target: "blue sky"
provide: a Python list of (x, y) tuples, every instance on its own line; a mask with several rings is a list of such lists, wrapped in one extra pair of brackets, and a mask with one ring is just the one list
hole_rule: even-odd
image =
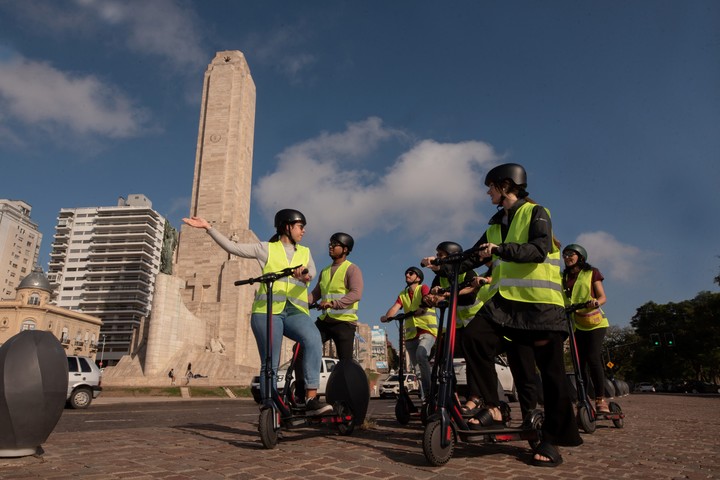
[(0, 197), (27, 201), (44, 235), (40, 264), (47, 269), (56, 216), (61, 208), (114, 205), (118, 196), (143, 192), (176, 228), (189, 209), (203, 73), (217, 51), (238, 49), (246, 55), (257, 90), (251, 228), (262, 240), (271, 237), (273, 211), (290, 205), (301, 209), (309, 220), (306, 240), (319, 267), (327, 265), (327, 237), (336, 230), (353, 234), (357, 246), (350, 258), (363, 269), (366, 287), (361, 309), (362, 320), (375, 326), (404, 284), (403, 270), (431, 253), (438, 242), (453, 239), (468, 248), (479, 238), (494, 210), (485, 192), (483, 177), (491, 166), (511, 160), (527, 167), (531, 197), (552, 211), (555, 234), (563, 244), (580, 242), (606, 278), (607, 313), (612, 324), (627, 325), (638, 307), (648, 301), (663, 303), (691, 298), (703, 290), (718, 291), (711, 279), (720, 272), (718, 208), (720, 197), (720, 1), (549, 2), (409, 1), (380, 2), (24, 0), (0, 0)]

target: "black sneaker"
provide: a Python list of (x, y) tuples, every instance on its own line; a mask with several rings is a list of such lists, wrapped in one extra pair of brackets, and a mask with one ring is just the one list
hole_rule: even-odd
[(325, 403), (320, 401), (315, 397), (306, 399), (306, 415), (311, 416), (321, 415), (322, 414), (333, 410), (333, 407)]

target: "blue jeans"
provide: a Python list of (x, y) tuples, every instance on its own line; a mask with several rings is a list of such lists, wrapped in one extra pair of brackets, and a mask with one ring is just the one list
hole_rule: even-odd
[[(309, 315), (301, 311), (287, 301), (285, 308), (281, 313), (272, 315), (272, 353), (273, 385), (275, 387), (283, 336), (300, 343), (303, 349), (303, 368), (305, 384), (307, 389), (317, 389), (319, 385), (319, 374), (322, 358), (322, 342), (320, 333)], [(260, 392), (265, 393), (266, 344), (267, 340), (267, 315), (263, 313), (253, 313), (251, 317), (251, 327), (255, 337), (261, 361), (260, 378)]]
[(423, 333), (414, 339), (404, 341), (410, 358), (411, 367), (415, 373), (420, 377), (421, 385), (421, 395), (424, 401), (430, 390), (431, 372), (431, 368), (429, 360), (429, 354), (435, 342), (435, 337), (427, 333)]

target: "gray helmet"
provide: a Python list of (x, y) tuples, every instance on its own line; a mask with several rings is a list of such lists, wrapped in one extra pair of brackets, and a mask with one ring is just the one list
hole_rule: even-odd
[(570, 244), (565, 247), (564, 246), (563, 253), (564, 253), (569, 250), (574, 251), (581, 257), (583, 261), (587, 261), (588, 256), (587, 253), (586, 249), (581, 246), (577, 244)]
[(445, 251), (448, 255), (452, 255), (459, 254), (463, 252), (462, 246), (456, 242), (448, 241), (444, 241), (437, 245), (436, 251)]
[(352, 250), (354, 245), (354, 241), (352, 237), (348, 234), (342, 232), (338, 232), (333, 234), (330, 238), (330, 242), (336, 242), (341, 245), (347, 248), (349, 254)]
[(304, 215), (300, 211), (292, 209), (282, 209), (275, 214), (274, 225), (278, 232), (286, 225), (291, 225), (298, 222), (306, 224), (306, 220)]
[(414, 266), (410, 266), (412, 267), (407, 268), (405, 272), (407, 275), (407, 272), (412, 272), (416, 274), (419, 278), (420, 282), (424, 282), (424, 275), (422, 271), (418, 268)]
[(513, 163), (507, 163), (495, 167), (488, 172), (485, 179), (485, 185), (488, 186), (492, 183), (497, 185), (503, 180), (508, 179), (514, 182), (518, 186), (523, 188), (523, 189), (527, 187), (527, 177), (525, 169), (521, 165)]

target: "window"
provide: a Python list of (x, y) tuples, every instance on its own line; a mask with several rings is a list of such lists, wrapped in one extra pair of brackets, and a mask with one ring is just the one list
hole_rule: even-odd
[(70, 373), (75, 373), (79, 372), (77, 358), (71, 357), (67, 357), (68, 363), (68, 369)]
[(30, 330), (35, 330), (36, 328), (36, 324), (34, 320), (30, 319), (25, 319), (27, 320), (24, 320), (21, 327), (21, 331)]
[(89, 373), (92, 372), (92, 369), (86, 358), (82, 357), (78, 357), (78, 359), (80, 363), (81, 371), (85, 373)]
[(36, 305), (34, 306), (40, 305), (40, 296), (36, 293), (32, 293), (28, 299), (28, 304), (31, 305)]

